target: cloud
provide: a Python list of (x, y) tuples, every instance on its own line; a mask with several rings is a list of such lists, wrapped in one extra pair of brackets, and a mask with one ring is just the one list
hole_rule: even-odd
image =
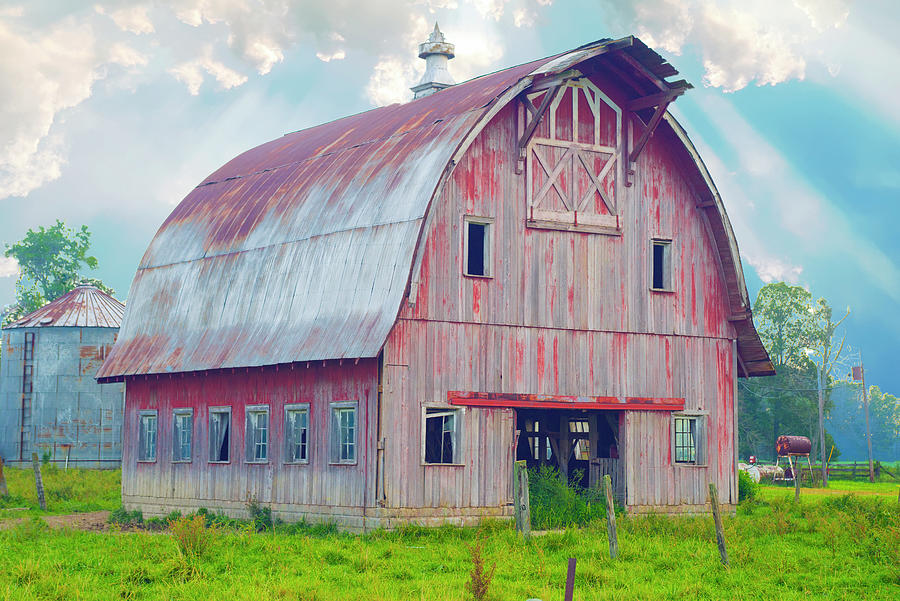
[(16, 84), (0, 87), (0, 198), (26, 195), (35, 188), (59, 176), (65, 160), (62, 139), (50, 132), (60, 112), (75, 106), (90, 96), (93, 83), (101, 76), (100, 67), (104, 61), (97, 50), (92, 28), (67, 19), (41, 32), (31, 31), (17, 23), (15, 27), (9, 22), (0, 20), (0, 80)]
[(228, 67), (221, 62), (212, 58), (212, 47), (207, 47), (201, 57), (181, 63), (169, 69), (169, 73), (177, 80), (185, 84), (191, 95), (198, 95), (205, 78), (204, 72), (213, 77), (218, 83), (221, 89), (229, 89), (241, 85), (248, 80), (246, 76)]
[(19, 265), (17, 261), (14, 257), (8, 257), (0, 256), (0, 278), (6, 278), (8, 277), (17, 278), (19, 274)]
[(102, 5), (95, 5), (95, 11), (99, 14), (108, 15), (112, 20), (121, 30), (135, 34), (149, 34), (154, 32), (155, 28), (148, 15), (148, 6), (141, 4), (133, 6), (129, 6), (108, 12)]
[(705, 71), (703, 84), (732, 92), (752, 84), (771, 85), (805, 77), (809, 59), (820, 60), (821, 50), (830, 31), (842, 27), (849, 14), (849, 2), (844, 0), (795, 0), (791, 3), (781, 0), (762, 0), (755, 2), (728, 0), (716, 3), (699, 0), (643, 0), (633, 3), (603, 0), (604, 6), (614, 21), (635, 31), (649, 45), (678, 55), (688, 44), (699, 49)]
[(765, 283), (770, 283), (780, 281), (784, 281), (793, 284), (797, 284), (803, 271), (801, 266), (792, 265), (779, 258), (763, 257), (757, 256), (753, 258), (748, 257), (748, 261), (757, 273), (761, 280)]

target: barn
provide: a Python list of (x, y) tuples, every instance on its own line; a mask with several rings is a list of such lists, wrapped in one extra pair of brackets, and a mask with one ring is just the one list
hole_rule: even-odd
[(122, 383), (99, 383), (93, 378), (116, 340), (124, 311), (122, 303), (90, 284), (83, 284), (2, 329), (2, 361), (0, 365), (0, 455), (6, 463), (16, 465), (30, 463), (32, 452), (57, 464), (82, 468), (116, 468), (120, 466), (124, 391)]
[(437, 29), (419, 49), (429, 68), (413, 99), (286, 135), (239, 155), (195, 187), (160, 227), (138, 267), (118, 341), (98, 374), (101, 381), (125, 381), (126, 399), (122, 495), (126, 507), (154, 515), (207, 507), (242, 516), (251, 498), (286, 520), (332, 521), (354, 531), (405, 523), (464, 523), (511, 515), (513, 460), (550, 465), (587, 487), (611, 474), (620, 500), (631, 511), (697, 512), (707, 510), (707, 482), (717, 483), (722, 503), (736, 504), (737, 379), (774, 373), (754, 327), (738, 250), (721, 198), (696, 150), (666, 107), (690, 87), (670, 64), (635, 37), (594, 42), (564, 53), (452, 85), (444, 68), (454, 51)]

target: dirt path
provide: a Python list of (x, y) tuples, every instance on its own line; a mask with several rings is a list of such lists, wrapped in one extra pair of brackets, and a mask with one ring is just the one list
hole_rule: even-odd
[[(63, 515), (58, 515), (40, 516), (43, 521), (51, 528), (56, 529), (61, 529), (68, 528), (89, 531), (104, 531), (108, 529), (108, 520), (110, 513), (109, 511), (96, 511), (98, 512), (79, 513)], [(8, 519), (0, 521), (0, 529), (6, 529), (11, 528), (18, 524), (28, 520), (31, 518), (19, 518), (17, 519)]]

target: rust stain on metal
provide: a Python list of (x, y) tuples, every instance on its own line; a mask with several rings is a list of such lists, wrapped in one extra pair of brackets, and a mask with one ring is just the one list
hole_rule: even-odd
[(99, 327), (116, 328), (120, 327), (125, 307), (122, 303), (92, 285), (86, 284), (77, 286), (72, 290), (33, 312), (26, 315), (10, 325), (3, 329), (47, 327)]

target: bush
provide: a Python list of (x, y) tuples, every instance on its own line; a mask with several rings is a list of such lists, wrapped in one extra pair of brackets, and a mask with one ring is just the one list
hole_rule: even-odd
[(247, 507), (250, 515), (250, 519), (257, 532), (260, 532), (273, 529), (273, 522), (272, 513), (270, 508), (261, 506), (255, 497), (250, 497), (247, 503)]
[(755, 482), (751, 476), (746, 471), (740, 470), (738, 476), (739, 502), (748, 501), (753, 501), (757, 496), (760, 487), (759, 483)]
[(187, 559), (197, 559), (203, 556), (215, 540), (217, 535), (215, 527), (207, 527), (205, 518), (200, 514), (191, 516), (180, 517), (171, 523), (170, 528), (180, 553)]
[(108, 521), (111, 524), (117, 524), (121, 526), (138, 526), (143, 524), (143, 516), (141, 511), (137, 510), (129, 512), (122, 505), (120, 507), (111, 512)]
[[(545, 465), (537, 469), (529, 469), (529, 492), (531, 512), (531, 526), (536, 529), (559, 528), (576, 525), (582, 526), (595, 519), (606, 517), (605, 499), (601, 491), (596, 489), (586, 489), (573, 485), (569, 485), (564, 482), (555, 468)], [(576, 474), (574, 479), (578, 479)]]

